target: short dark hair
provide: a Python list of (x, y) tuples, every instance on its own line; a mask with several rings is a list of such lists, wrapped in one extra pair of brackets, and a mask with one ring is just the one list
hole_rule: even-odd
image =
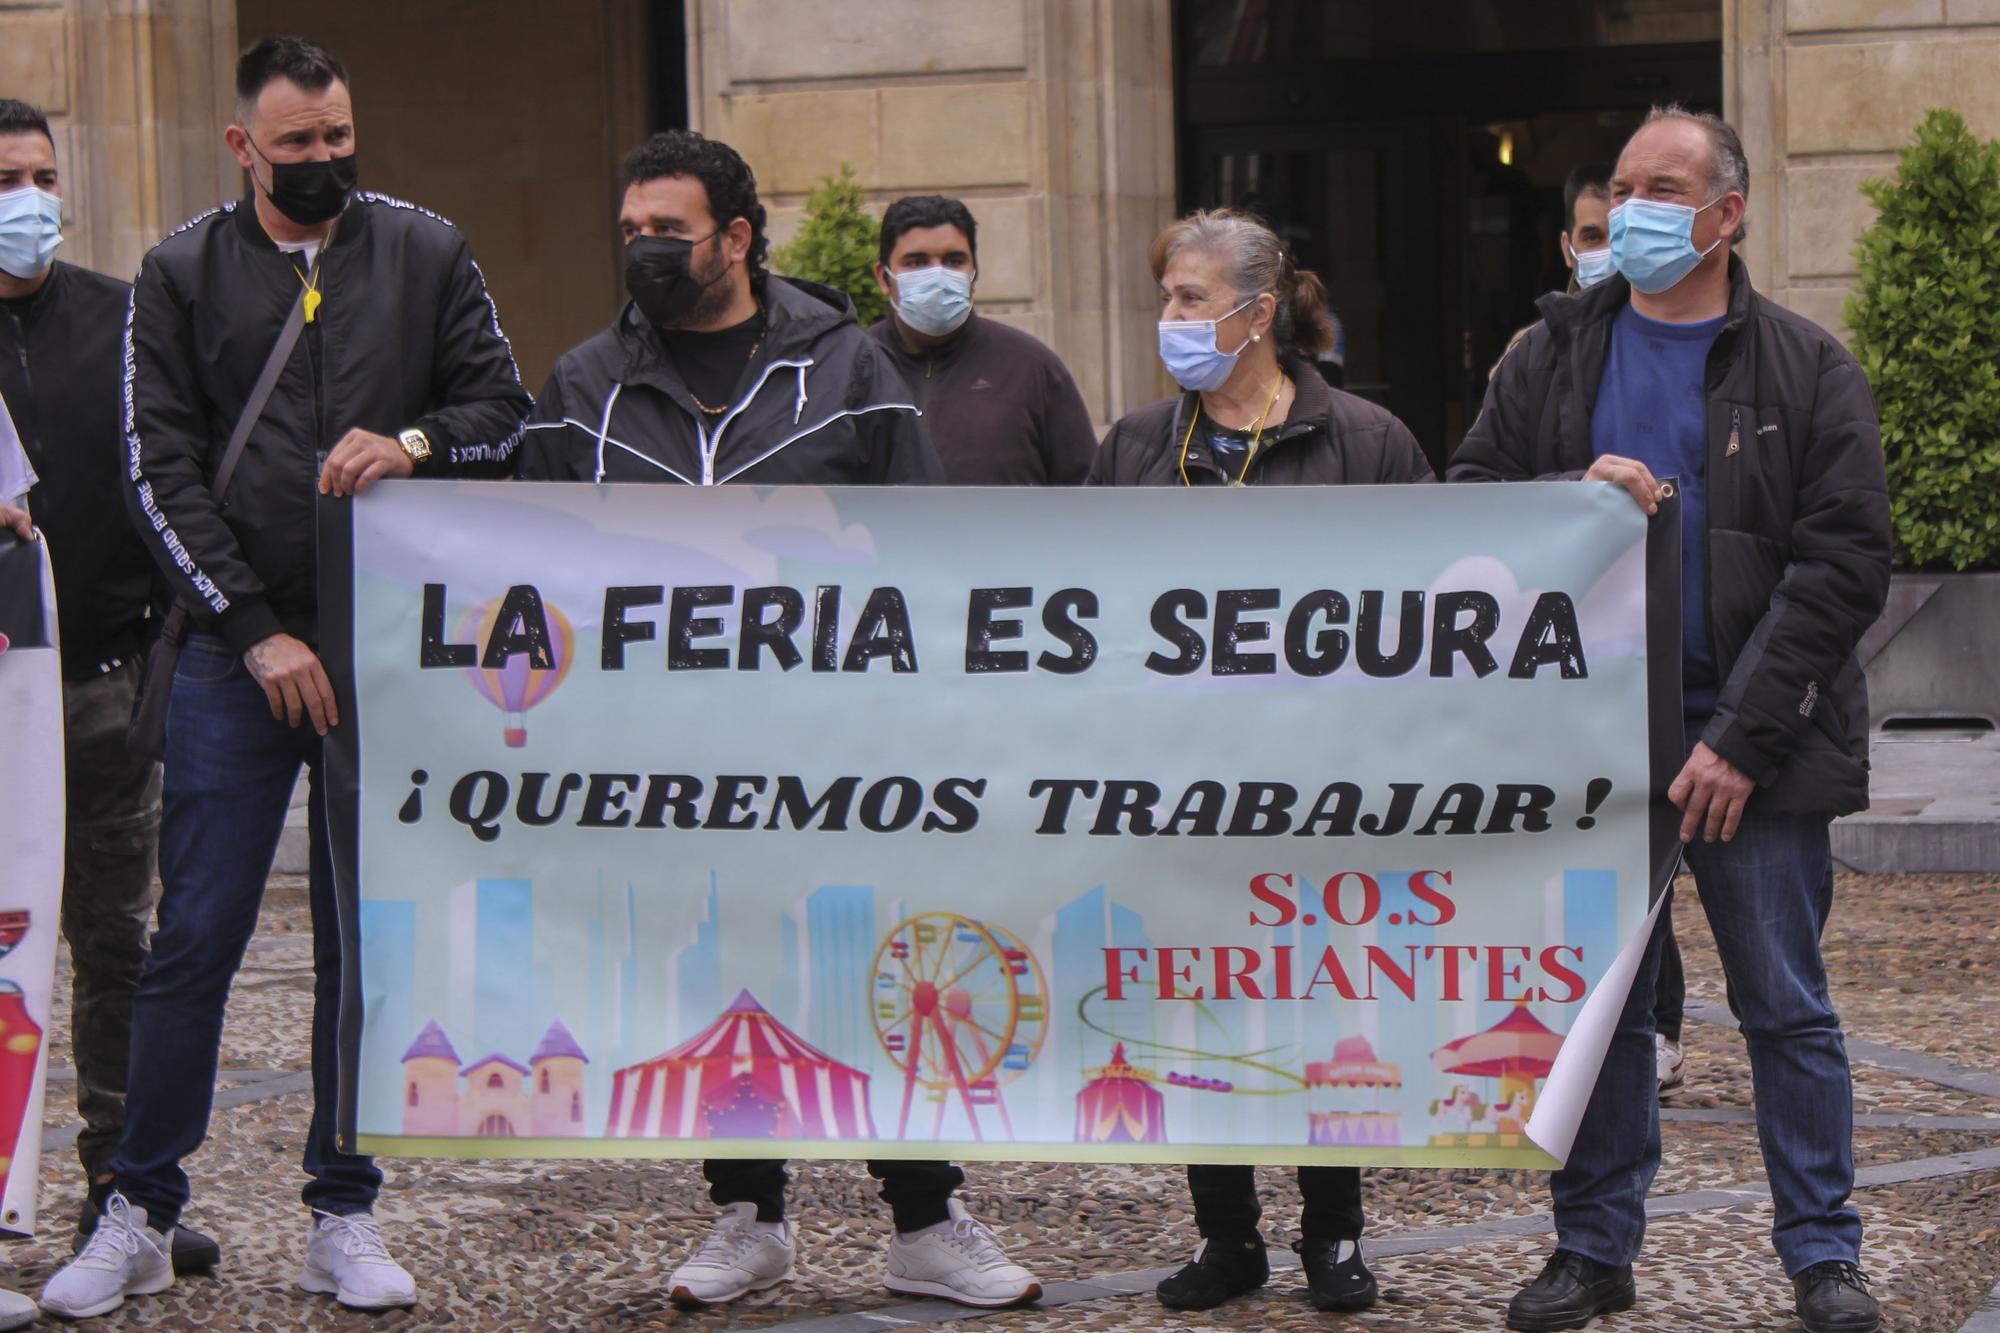
[(900, 236), (911, 229), (954, 225), (964, 233), (975, 262), (977, 257), (976, 222), (971, 212), (961, 200), (940, 195), (905, 196), (892, 203), (884, 213), (879, 235), (879, 262), (886, 265)]
[(1579, 199), (1586, 196), (1594, 196), (1609, 199), (1612, 168), (1609, 163), (1589, 163), (1576, 166), (1570, 171), (1565, 181), (1563, 193), (1564, 221), (1564, 234), (1573, 234), (1576, 224), (1576, 205)]
[(53, 136), (46, 117), (40, 109), (29, 103), (21, 100), (0, 98), (0, 134), (40, 132), (54, 146)]
[[(1731, 192), (1739, 193), (1747, 200), (1750, 189), (1750, 172), (1744, 147), (1737, 131), (1722, 117), (1710, 112), (1693, 110), (1677, 102), (1653, 105), (1640, 128), (1665, 120), (1683, 120), (1700, 126), (1710, 139), (1712, 154), (1708, 182), (1712, 200)], [(1747, 234), (1747, 219), (1730, 238), (1732, 244), (1740, 244)]]
[(247, 112), (265, 87), (282, 78), (309, 92), (323, 91), (337, 81), (351, 87), (346, 68), (331, 52), (307, 38), (295, 35), (278, 35), (263, 39), (241, 53), (237, 64), (236, 91), (239, 118)]
[(756, 177), (745, 160), (730, 146), (689, 129), (661, 131), (625, 155), (621, 167), (624, 189), (667, 176), (685, 176), (698, 180), (703, 186), (712, 218), (722, 227), (740, 217), (748, 220), (753, 235), (746, 263), (753, 281), (763, 277), (767, 255), (766, 210), (758, 199)]

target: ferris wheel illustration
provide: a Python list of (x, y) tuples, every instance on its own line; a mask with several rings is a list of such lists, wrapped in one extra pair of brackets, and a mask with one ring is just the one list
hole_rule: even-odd
[(1017, 936), (1002, 927), (949, 913), (916, 914), (893, 927), (880, 945), (872, 969), (874, 1025), (880, 1043), (904, 1077), (897, 1136), (907, 1138), (918, 1089), (935, 1109), (930, 1135), (941, 1139), (947, 1110), (953, 1096), (963, 1108), (974, 1140), (985, 1139), (980, 1112), (989, 1111), (1006, 1139), (1014, 1135), (1000, 1089), (1027, 1071), (1040, 1051), (1047, 1029), (1048, 989), (1040, 964)]

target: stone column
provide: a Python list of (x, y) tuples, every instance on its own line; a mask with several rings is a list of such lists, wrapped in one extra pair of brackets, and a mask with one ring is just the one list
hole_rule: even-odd
[(1727, 113), (1743, 134), (1752, 165), (1751, 236), (1743, 251), (1756, 281), (1772, 298), (1844, 336), (1841, 308), (1858, 272), (1853, 248), (1874, 214), (1858, 188), (1863, 181), (1893, 175), (1897, 154), (1927, 110), (1939, 106), (1958, 110), (1981, 137), (2000, 135), (2000, 0), (1725, 0), (1725, 96)]
[(1171, 23), (1168, 0), (873, 0), (865, 5), (829, 5), (820, 0), (698, 0), (689, 7), (690, 114), (697, 129), (733, 144), (756, 170), (776, 241), (795, 233), (806, 193), (817, 180), (849, 163), (877, 208), (906, 193), (943, 193), (963, 198), (980, 222), (980, 311), (1035, 333), (1065, 357), (1096, 417), (1106, 421), (1159, 393), (1150, 333), (1156, 307), (1144, 252), (1173, 207)]
[(232, 0), (0, 0), (0, 94), (32, 101), (49, 113), (64, 181), (67, 221), (62, 259), (118, 276), (131, 276), (147, 248), (186, 217), (238, 193), (241, 176), (220, 139), (232, 99), (236, 9)]

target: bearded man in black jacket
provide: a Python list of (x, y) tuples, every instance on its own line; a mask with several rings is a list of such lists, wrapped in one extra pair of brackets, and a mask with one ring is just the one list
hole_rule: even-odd
[[(1504, 357), (1448, 474), (1451, 481), (1585, 478), (1622, 484), (1649, 514), (1665, 496), (1660, 478), (1676, 479), (1682, 508), (1682, 685), (1687, 761), (1667, 794), (1685, 813), (1680, 837), (1714, 935), (1752, 1064), (1759, 1138), (1774, 1203), (1773, 1240), (1810, 1333), (1867, 1333), (1880, 1317), (1858, 1265), (1862, 1226), (1848, 1199), (1854, 1182), (1851, 1073), (1819, 946), (1834, 892), (1828, 823), (1867, 805), (1868, 706), (1855, 646), (1887, 598), (1891, 513), (1871, 388), (1856, 361), (1829, 333), (1758, 295), (1731, 248), (1741, 239), (1750, 176), (1739, 136), (1715, 115), (1657, 107), (1623, 150), (1611, 182), (1610, 238), (1617, 275), (1578, 295), (1544, 297), (1540, 321)], [(1569, 1329), (1635, 1302), (1632, 1266), (1645, 1232), (1644, 1199), (1661, 1158), (1651, 1008), (1664, 929), (1653, 932), (1567, 1164), (1552, 1179), (1559, 1247), (1541, 1275), (1511, 1301), (1507, 1326), (1519, 1330)]]
[[(227, 990), (250, 938), (300, 765), (312, 773), (310, 898), (314, 932), (313, 1117), (306, 1138), (308, 1229), (299, 1285), (360, 1309), (412, 1304), (414, 1281), (387, 1253), (371, 1213), (382, 1176), (370, 1159), (340, 1151), (335, 1136), (341, 950), (320, 778), (321, 738), (339, 722), (331, 686), (316, 654), (315, 493), (356, 494), (383, 477), (504, 474), (531, 404), (464, 238), (446, 221), (404, 202), (356, 192), (355, 128), (345, 68), (320, 46), (289, 36), (254, 45), (238, 62), (236, 115), (224, 138), (253, 181), (249, 198), (195, 218), (153, 249), (138, 274), (124, 330), (123, 474), (129, 511), (173, 598), (191, 615), (166, 714), (159, 924), (134, 1004), (126, 1122), (102, 1219), (81, 1254), (46, 1286), (43, 1308), (68, 1317), (94, 1316), (173, 1282), (167, 1256), (189, 1185), (180, 1163), (206, 1136)], [(244, 411), (293, 307), (306, 321), (260, 413)], [(239, 417), (256, 416), (226, 494), (216, 494), (216, 475)]]
[[(608, 328), (561, 358), (541, 394), (519, 462), (524, 480), (643, 481), (683, 484), (937, 484), (944, 476), (919, 412), (884, 348), (860, 330), (848, 297), (822, 285), (766, 273), (765, 215), (750, 168), (730, 146), (684, 130), (658, 134), (626, 156), (620, 226), (626, 242), (625, 282), (632, 299)], [(1041, 1291), (1033, 1276), (1007, 1259), (994, 1236), (953, 1197), (964, 1173), (948, 1162), (871, 1161), (898, 1232), (889, 1244), (886, 1286), (988, 1308), (1034, 1300)], [(722, 1303), (792, 1277), (796, 1235), (785, 1215), (786, 1166), (782, 1160), (705, 1161), (711, 1199), (725, 1211), (709, 1234), (667, 1280), (669, 1298), (689, 1307)]]

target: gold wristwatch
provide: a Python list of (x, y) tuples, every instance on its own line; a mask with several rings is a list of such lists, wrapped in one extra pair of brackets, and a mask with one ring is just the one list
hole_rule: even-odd
[(400, 432), (398, 438), (400, 447), (414, 465), (423, 463), (431, 457), (432, 447), (426, 435), (420, 429), (410, 428)]

